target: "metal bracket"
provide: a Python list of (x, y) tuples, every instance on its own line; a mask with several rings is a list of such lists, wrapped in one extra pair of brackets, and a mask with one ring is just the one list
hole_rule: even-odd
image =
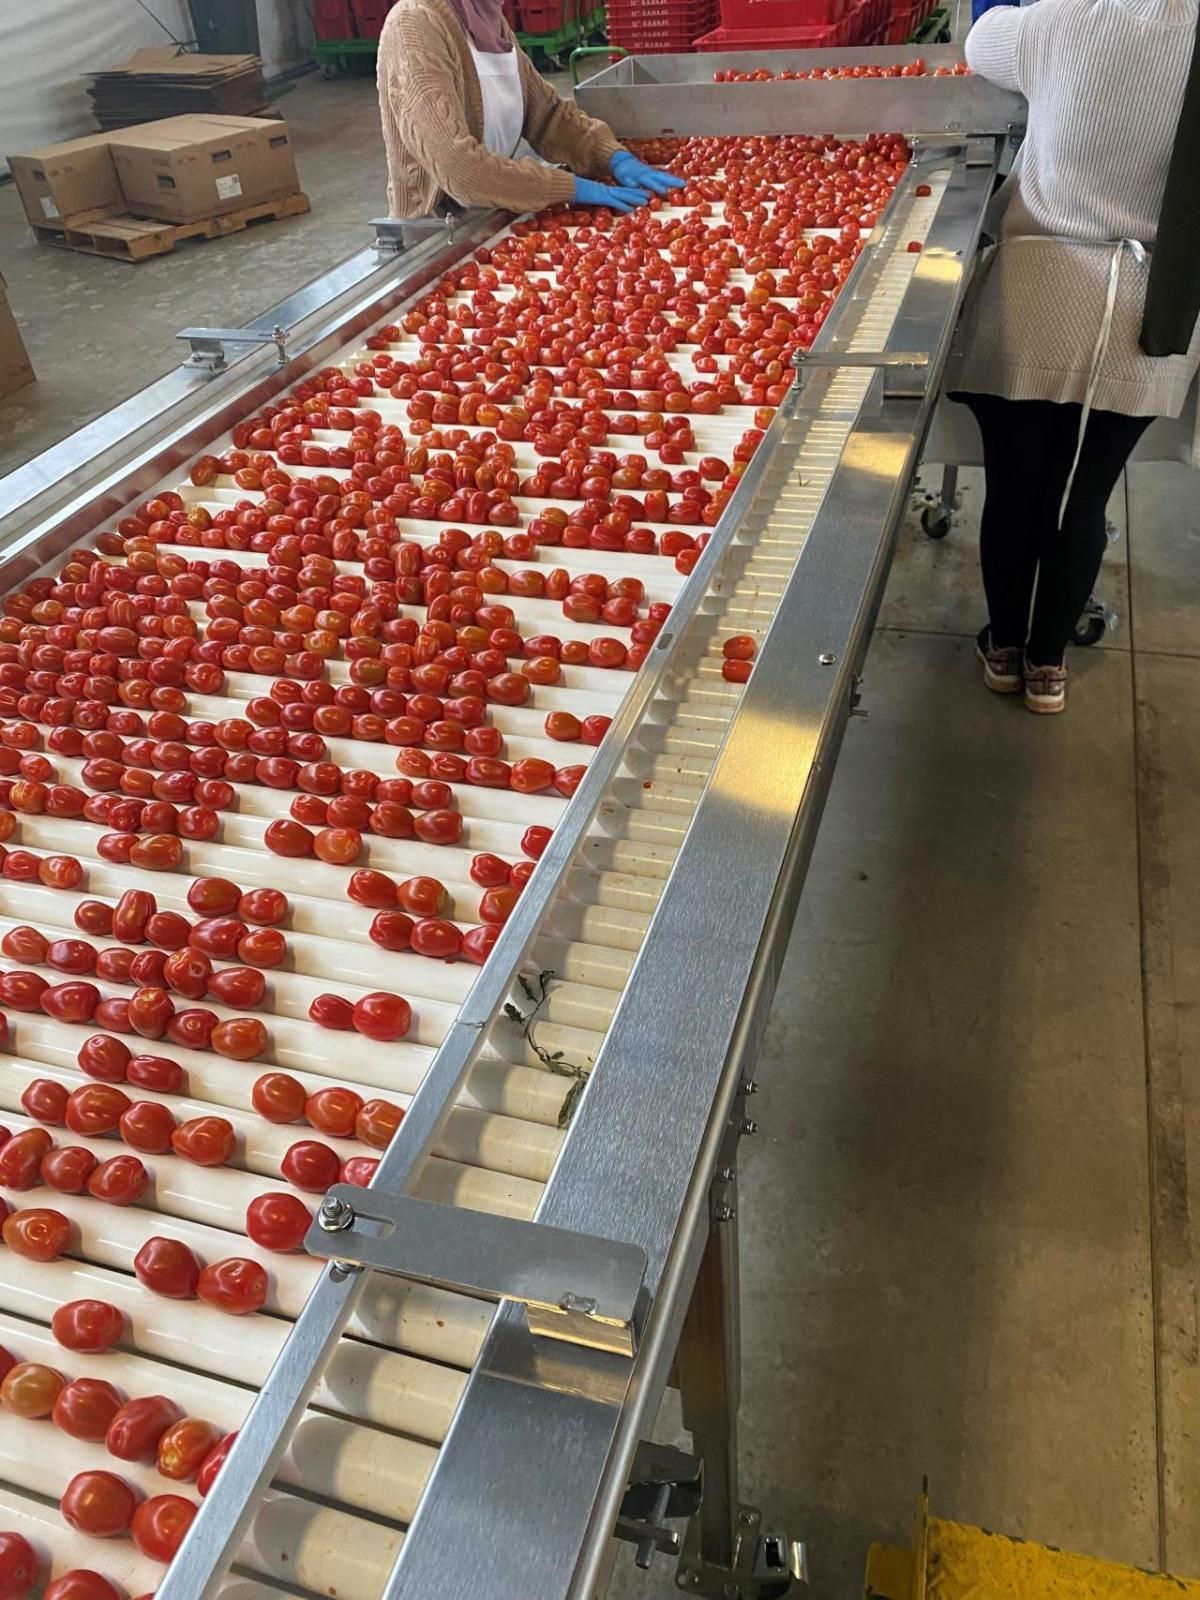
[(190, 343), (192, 353), (182, 365), (211, 375), (224, 370), (227, 364), (225, 346), (229, 344), (276, 344), (278, 365), (285, 365), (288, 334), (277, 324), (270, 332), (249, 329), (185, 328), (175, 336)]
[(577, 1232), (338, 1183), (329, 1190), (304, 1242), (310, 1254), (339, 1263), (374, 1268), (411, 1280), (490, 1301), (513, 1300), (526, 1306), (531, 1333), (629, 1357), (635, 1354), (650, 1297), (644, 1285), (647, 1262), (645, 1252), (637, 1246)]
[(755, 1507), (744, 1505), (739, 1509), (737, 1548), (731, 1568), (710, 1565), (701, 1554), (698, 1518), (690, 1524), (675, 1580), (677, 1588), (686, 1593), (718, 1600), (780, 1600), (794, 1593), (795, 1587), (808, 1585), (807, 1548), (802, 1542), (777, 1534), (761, 1532), (761, 1514)]
[(807, 374), (819, 371), (847, 368), (876, 370), (881, 374), (883, 399), (922, 399), (928, 389), (930, 358), (927, 352), (875, 352), (797, 351), (793, 359), (798, 384), (803, 385)]
[(405, 219), (385, 218), (374, 219), (371, 224), (375, 232), (375, 248), (381, 256), (396, 256), (433, 238), (439, 238), (447, 243), (454, 238), (462, 221), (470, 214), (460, 210)]
[(614, 1531), (617, 1538), (635, 1545), (635, 1564), (642, 1570), (648, 1570), (656, 1553), (678, 1556), (681, 1548), (681, 1535), (663, 1524), (665, 1518), (692, 1518), (700, 1506), (702, 1470), (698, 1459), (676, 1448), (643, 1440), (638, 1447), (631, 1472), (630, 1481)]

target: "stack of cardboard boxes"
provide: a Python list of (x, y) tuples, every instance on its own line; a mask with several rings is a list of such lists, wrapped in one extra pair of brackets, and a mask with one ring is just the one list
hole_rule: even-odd
[[(280, 208), (286, 215), (309, 209), (299, 183), (288, 127), (278, 120), (208, 114), (180, 116), (81, 138), (7, 158), (28, 218), (39, 237), (94, 250), (100, 241), (131, 235), (163, 239), (163, 223), (179, 226), (226, 217), (269, 202), (294, 202)], [(123, 253), (116, 247), (104, 253)]]

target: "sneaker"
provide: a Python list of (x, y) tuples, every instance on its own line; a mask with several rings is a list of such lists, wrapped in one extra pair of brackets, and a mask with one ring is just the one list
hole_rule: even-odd
[(1024, 666), (1024, 684), (1025, 706), (1029, 711), (1039, 714), (1056, 714), (1065, 710), (1067, 675), (1066, 665), (1048, 666), (1035, 666), (1026, 660)]
[(976, 653), (983, 665), (985, 686), (993, 692), (1001, 694), (1013, 694), (1021, 692), (1025, 682), (1022, 671), (1023, 651), (1021, 647), (996, 647), (991, 643), (990, 626), (985, 626), (977, 636)]

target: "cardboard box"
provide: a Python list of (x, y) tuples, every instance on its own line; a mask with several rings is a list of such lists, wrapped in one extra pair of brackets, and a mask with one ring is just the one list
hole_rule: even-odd
[(0, 276), (0, 399), (9, 396), (36, 379), (6, 294), (3, 278)]
[(67, 224), (94, 219), (124, 208), (124, 202), (106, 134), (94, 134), (7, 158), (28, 219), (34, 224), (59, 223)]
[(111, 134), (108, 141), (128, 210), (134, 214), (180, 222), (215, 216), (296, 191), (299, 184), (288, 128), (282, 121), (206, 115), (169, 118)]

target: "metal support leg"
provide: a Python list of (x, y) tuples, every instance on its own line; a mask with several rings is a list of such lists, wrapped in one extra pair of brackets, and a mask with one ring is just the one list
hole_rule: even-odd
[(737, 1492), (737, 1421), (740, 1402), (740, 1337), (738, 1303), (738, 1239), (736, 1215), (736, 1169), (731, 1166), (721, 1169), (730, 1176), (715, 1183), (710, 1200), (710, 1231), (680, 1342), (677, 1361), (685, 1428), (692, 1434), (695, 1452), (703, 1461), (703, 1495), (697, 1519), (699, 1554), (704, 1565), (733, 1570), (739, 1540), (739, 1508)]
[(740, 1345), (736, 1154), (740, 1136), (755, 1132), (756, 1124), (744, 1115), (745, 1098), (739, 1097), (710, 1197), (709, 1233), (681, 1337), (676, 1362), (684, 1425), (692, 1435), (694, 1452), (702, 1462), (702, 1495), (699, 1508), (688, 1529), (675, 1581), (683, 1592), (725, 1600), (777, 1600), (806, 1578), (804, 1546), (777, 1534), (762, 1535), (760, 1511), (741, 1502), (738, 1495), (737, 1430), (740, 1395)]
[(941, 487), (937, 497), (927, 496), (921, 515), (922, 528), (930, 538), (943, 539), (949, 531), (956, 504), (958, 477), (958, 466), (946, 463), (943, 467)]

